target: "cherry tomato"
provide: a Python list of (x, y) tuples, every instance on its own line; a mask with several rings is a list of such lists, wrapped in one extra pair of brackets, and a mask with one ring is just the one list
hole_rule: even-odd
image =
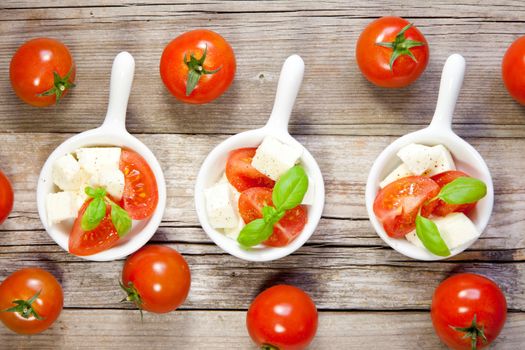
[(60, 285), (53, 275), (46, 271), (39, 268), (24, 268), (13, 273), (4, 280), (0, 285), (0, 311), (0, 319), (5, 326), (17, 333), (22, 334), (32, 334), (39, 333), (49, 328), (55, 321), (58, 317), (63, 307), (63, 293)]
[(229, 182), (240, 192), (252, 187), (266, 187), (273, 188), (276, 182), (271, 179), (254, 168), (251, 164), (253, 157), (255, 156), (256, 148), (242, 148), (230, 152), (226, 165), (225, 173)]
[(115, 227), (111, 219), (111, 205), (106, 205), (106, 216), (94, 230), (88, 231), (83, 231), (81, 227), (82, 218), (89, 204), (93, 200), (87, 200), (79, 211), (78, 215), (73, 225), (69, 238), (69, 252), (78, 256), (85, 256), (94, 254), (108, 249), (118, 244), (119, 236)]
[[(427, 177), (421, 176), (409, 176), (395, 181), (386, 186), (378, 192), (373, 206), (374, 212), (378, 219), (382, 224), (387, 234), (391, 237), (398, 238), (402, 238), (408, 233), (415, 229), (415, 221), (420, 209), (424, 205), (426, 201), (438, 195), (440, 188), (434, 181)], [(433, 201), (421, 210), (421, 215), (425, 217), (429, 216), (436, 205), (438, 201)]]
[(236, 62), (233, 50), (227, 41), (220, 35), (210, 30), (199, 29), (184, 33), (170, 42), (163, 51), (160, 62), (160, 74), (165, 85), (172, 95), (183, 102), (195, 104), (201, 104), (209, 102), (221, 96), (229, 87), (234, 79), (236, 68)]
[(315, 336), (318, 324), (318, 315), (316, 307), (311, 298), (303, 291), (299, 288), (287, 285), (277, 285), (266, 290), (258, 295), (251, 304), (247, 314), (246, 324), (250, 335), (253, 341), (260, 347), (264, 349), (295, 350), (305, 349), (311, 342)]
[(12, 210), (14, 201), (14, 194), (13, 189), (9, 180), (1, 170), (0, 172), (0, 224), (2, 224), (7, 218)]
[(435, 291), (432, 299), (431, 316), (434, 328), (437, 334), (448, 347), (457, 350), (481, 349), (489, 345), (499, 334), (506, 320), (507, 308), (505, 297), (498, 285), (491, 280), (483, 276), (471, 273), (463, 273), (451, 277), (443, 281)]
[(140, 311), (144, 310), (156, 313), (166, 313), (174, 310), (180, 306), (186, 299), (189, 292), (191, 281), (191, 276), (189, 267), (183, 256), (173, 249), (163, 246), (155, 245), (151, 245), (142, 248), (126, 260), (122, 274), (122, 282), (121, 287), (127, 292), (127, 300), (135, 303)]
[[(474, 209), (477, 203), (472, 203), (464, 204), (460, 205), (448, 204), (441, 200), (437, 200), (438, 204), (437, 204), (432, 212), (433, 215), (442, 216), (446, 216), (453, 212), (462, 212), (467, 214)], [(454, 170), (452, 171), (448, 171), (432, 176), (431, 179), (435, 181), (441, 188), (447, 184), (460, 177), (470, 177), (466, 173), (459, 171)]]
[[(305, 206), (300, 205), (291, 210), (288, 210), (278, 223), (274, 227), (273, 232), (269, 239), (263, 242), (265, 245), (277, 247), (285, 246), (292, 242), (303, 230), (307, 222), (307, 210)], [(238, 205), (240, 215), (246, 224), (256, 219), (263, 217), (262, 212), (263, 207), (269, 205), (273, 205), (272, 198), (272, 189), (264, 187), (253, 187), (242, 192), (239, 198)]]
[(427, 41), (421, 32), (404, 19), (397, 17), (382, 17), (369, 24), (362, 32), (357, 42), (356, 51), (356, 58), (358, 66), (365, 77), (374, 84), (381, 87), (392, 88), (404, 87), (417, 80), (426, 68), (429, 58), (429, 50)]
[(139, 220), (143, 220), (148, 218), (153, 215), (158, 203), (158, 190), (155, 175), (144, 158), (134, 151), (123, 149), (121, 155), (119, 166), (125, 177), (125, 183), (123, 197), (123, 207), (128, 212), (132, 219)]
[(504, 55), (502, 62), (502, 75), (505, 86), (512, 97), (521, 104), (525, 105), (525, 36), (522, 36), (512, 43)]
[(67, 47), (62, 43), (56, 40), (47, 38), (37, 38), (24, 43), (17, 51), (11, 60), (10, 69), (10, 77), (12, 88), (20, 99), (31, 105), (39, 107), (48, 106), (57, 103), (67, 93), (69, 89), (75, 86), (74, 82), (76, 71), (75, 63)]

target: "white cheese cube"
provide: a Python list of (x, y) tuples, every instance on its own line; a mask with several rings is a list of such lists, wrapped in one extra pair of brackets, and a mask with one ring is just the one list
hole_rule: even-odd
[(56, 193), (49, 193), (46, 199), (48, 222), (51, 224), (56, 224), (62, 221), (69, 219), (76, 218), (78, 212), (76, 209), (76, 200), (75, 195), (71, 192), (60, 192)]
[(431, 176), (449, 170), (455, 170), (455, 166), (450, 152), (442, 145), (431, 147), (419, 144), (411, 144), (402, 148), (397, 154), (397, 155), (406, 165), (409, 170), (415, 175), (424, 175)]
[(236, 204), (229, 184), (225, 183), (218, 183), (213, 186), (205, 190), (206, 206), (208, 217), (210, 224), (213, 228), (235, 228), (238, 224), (239, 219), (236, 208)]
[(237, 226), (233, 228), (224, 228), (224, 234), (228, 237), (236, 241), (242, 229), (244, 228), (245, 224), (243, 220), (239, 218)]
[(273, 180), (277, 181), (281, 175), (282, 175), (296, 164), (301, 156), (303, 151), (302, 148), (291, 146), (283, 143), (272, 137), (266, 136), (260, 146), (257, 148), (256, 153), (251, 163), (253, 167)]
[(432, 147), (434, 163), (431, 166), (424, 174), (428, 176), (431, 176), (447, 171), (456, 169), (455, 164), (451, 155), (447, 148), (442, 145), (437, 145)]
[[(452, 250), (477, 238), (480, 234), (471, 220), (463, 213), (452, 213), (444, 217), (438, 217), (431, 219), (436, 225), (442, 238), (450, 250)], [(404, 237), (415, 245), (420, 247), (424, 247), (422, 243), (417, 236), (415, 229)]]
[(389, 184), (399, 179), (410, 176), (414, 175), (409, 169), (407, 165), (404, 162), (395, 169), (380, 183), (380, 187), (383, 188), (387, 186)]
[(112, 196), (115, 200), (119, 201), (122, 197), (124, 189), (125, 180), (124, 175), (119, 169), (114, 169), (106, 168), (99, 171), (92, 176), (90, 180), (90, 187), (101, 187), (105, 188), (107, 193)]
[(88, 175), (82, 170), (78, 162), (70, 153), (59, 158), (53, 165), (52, 170), (52, 174), (53, 182), (61, 189), (65, 191), (75, 191), (79, 189), (82, 182), (86, 179)]
[(103, 169), (119, 169), (119, 165), (121, 153), (121, 148), (117, 147), (91, 147), (87, 148), (82, 148), (75, 150), (80, 167), (92, 175), (96, 174)]

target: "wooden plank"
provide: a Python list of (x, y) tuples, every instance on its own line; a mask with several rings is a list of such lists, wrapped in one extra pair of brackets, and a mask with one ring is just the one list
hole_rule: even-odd
[[(146, 314), (143, 323), (136, 312), (123, 310), (64, 310), (56, 324), (52, 328), (41, 334), (29, 337), (15, 335), (4, 328), (0, 326), (0, 337), (5, 348), (28, 349), (50, 349), (63, 348), (86, 349), (95, 347), (99, 349), (156, 349), (171, 346), (178, 349), (256, 349), (249, 338), (245, 326), (245, 312), (233, 311), (182, 311), (161, 315)], [(319, 315), (319, 326), (317, 334), (311, 345), (310, 349), (335, 349), (358, 350), (375, 348), (395, 350), (424, 349), (446, 349), (434, 333), (428, 313), (422, 312), (371, 313), (359, 312), (338, 313), (322, 311)], [(504, 329), (491, 348), (501, 350), (516, 350), (525, 342), (525, 313), (510, 313)], [(378, 337), (378, 327), (382, 329)]]
[[(458, 52), (466, 56), (468, 67), (465, 82), (456, 113), (457, 130), (464, 136), (503, 137), (522, 137), (525, 133), (524, 110), (507, 95), (500, 78), (500, 63), (504, 50), (522, 31), (523, 23), (519, 20), (508, 20), (523, 13), (523, 6), (510, 2), (515, 12), (504, 6), (482, 7), (460, 21), (452, 14), (450, 5), (417, 7), (417, 18), (412, 18), (430, 40), (432, 57), (424, 76), (411, 87), (399, 90), (386, 90), (373, 87), (361, 75), (354, 61), (354, 44), (361, 30), (374, 16), (388, 14), (394, 5), (369, 5), (363, 0), (363, 10), (369, 17), (356, 17), (356, 8), (343, 2), (322, 4), (318, 11), (315, 4), (309, 4), (310, 10), (304, 11), (294, 7), (283, 12), (274, 12), (287, 4), (275, 5), (277, 10), (256, 12), (265, 8), (263, 4), (254, 8), (243, 3), (211, 4), (209, 10), (199, 10), (187, 5), (89, 7), (5, 10), (0, 15), (0, 77), (0, 96), (4, 97), (0, 110), (0, 132), (34, 132), (37, 119), (39, 132), (75, 132), (98, 126), (105, 113), (112, 59), (119, 50), (128, 50), (135, 56), (137, 63), (135, 83), (130, 100), (128, 126), (132, 132), (163, 133), (233, 133), (263, 125), (270, 113), (281, 64), (290, 53), (299, 53), (306, 61), (306, 75), (291, 122), (291, 132), (304, 134), (373, 135), (400, 135), (426, 125), (433, 113), (442, 65), (449, 54)], [(181, 31), (196, 27), (204, 27), (217, 30), (232, 42), (239, 63), (236, 79), (230, 91), (216, 102), (203, 106), (194, 106), (178, 103), (167, 93), (158, 75), (158, 61), (164, 46)], [(22, 104), (12, 92), (7, 78), (10, 57), (23, 41), (43, 33), (63, 40), (71, 49), (78, 65), (78, 86), (58, 109), (37, 109)], [(505, 11), (507, 22), (499, 22), (492, 17), (496, 11)], [(226, 5), (226, 13), (215, 13)], [(413, 2), (406, 2), (405, 7), (413, 7)], [(465, 10), (475, 7), (473, 2)], [(485, 19), (480, 12), (490, 15)]]

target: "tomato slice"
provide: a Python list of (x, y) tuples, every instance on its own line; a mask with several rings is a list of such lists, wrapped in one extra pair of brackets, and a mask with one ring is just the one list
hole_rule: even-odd
[(124, 173), (125, 179), (125, 183), (122, 202), (124, 209), (128, 212), (132, 219), (139, 220), (143, 220), (148, 218), (153, 215), (158, 203), (158, 190), (155, 175), (144, 158), (134, 151), (122, 149), (119, 168)]
[[(287, 211), (283, 218), (274, 226), (273, 232), (269, 239), (262, 243), (269, 246), (278, 247), (285, 246), (292, 242), (303, 230), (307, 222), (307, 210), (305, 206), (300, 205), (291, 210)], [(246, 224), (256, 219), (263, 217), (262, 212), (263, 207), (269, 205), (273, 205), (272, 200), (272, 189), (265, 187), (252, 187), (242, 192), (239, 198), (238, 206), (240, 214)]]
[(250, 188), (255, 187), (264, 187), (273, 188), (275, 182), (271, 179), (254, 168), (251, 164), (253, 157), (255, 156), (256, 148), (242, 148), (230, 152), (226, 165), (226, 171), (225, 169), (226, 176), (231, 185), (235, 187), (240, 193)]
[(97, 228), (90, 231), (83, 231), (81, 227), (81, 219), (89, 204), (93, 200), (87, 200), (81, 208), (75, 221), (69, 237), (69, 252), (78, 256), (85, 256), (94, 254), (108, 249), (116, 245), (119, 239), (118, 233), (111, 220), (111, 208), (108, 204), (106, 207), (106, 215)]
[[(462, 212), (466, 214), (473, 210), (477, 203), (471, 203), (458, 205), (452, 204), (448, 204), (441, 200), (436, 200), (437, 204), (433, 210), (431, 214), (438, 216), (446, 216), (453, 212)], [(441, 188), (447, 184), (460, 177), (470, 177), (469, 175), (463, 172), (454, 170), (452, 171), (448, 171), (432, 176), (431, 179), (435, 181)]]
[[(373, 208), (375, 214), (389, 236), (396, 238), (402, 238), (408, 233), (415, 229), (415, 220), (418, 214), (420, 208), (424, 205), (426, 201), (438, 195), (440, 189), (438, 184), (428, 177), (420, 176), (409, 176), (395, 181), (380, 190), (375, 199)], [(422, 216), (428, 217), (438, 202), (434, 201), (421, 210)]]

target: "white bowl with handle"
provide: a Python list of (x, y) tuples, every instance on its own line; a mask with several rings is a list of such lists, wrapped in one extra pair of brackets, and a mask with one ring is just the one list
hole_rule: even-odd
[(451, 255), (446, 257), (434, 255), (426, 249), (416, 246), (403, 238), (399, 239), (388, 236), (373, 210), (373, 204), (379, 189), (379, 183), (402, 162), (396, 155), (401, 148), (412, 143), (416, 143), (431, 146), (441, 144), (447, 148), (453, 156), (457, 169), (483, 181), (487, 187), (487, 195), (477, 203), (476, 208), (468, 215), (481, 235), (490, 220), (494, 201), (494, 192), (491, 174), (483, 158), (472, 146), (454, 133), (452, 129), (452, 123), (453, 113), (463, 80), (465, 69), (465, 60), (460, 54), (453, 54), (446, 61), (442, 74), (436, 110), (430, 125), (426, 128), (406, 135), (394, 141), (379, 155), (373, 164), (368, 177), (365, 196), (367, 209), (370, 221), (376, 232), (387, 244), (400, 253), (411, 258), (419, 260), (440, 260), (449, 258), (460, 253), (472, 245), (477, 238), (451, 250)]
[(38, 180), (37, 195), (37, 202), (39, 217), (45, 229), (49, 235), (59, 246), (68, 251), (69, 234), (72, 227), (71, 221), (52, 225), (48, 220), (46, 204), (46, 198), (49, 193), (56, 192), (56, 187), (53, 183), (52, 174), (53, 164), (62, 156), (73, 152), (80, 147), (104, 146), (113, 146), (130, 149), (138, 153), (147, 161), (155, 176), (158, 189), (158, 203), (155, 211), (149, 219), (136, 222), (134, 220), (132, 229), (125, 237), (120, 239), (117, 245), (104, 251), (88, 256), (81, 256), (81, 258), (96, 261), (108, 261), (123, 258), (136, 251), (149, 241), (159, 226), (166, 206), (166, 186), (164, 176), (160, 164), (149, 148), (127, 131), (125, 125), (127, 105), (133, 80), (135, 64), (133, 57), (127, 52), (121, 52), (115, 57), (112, 68), (110, 87), (110, 95), (107, 113), (104, 122), (100, 127), (80, 133), (70, 138), (57, 147), (49, 156), (42, 169)]

